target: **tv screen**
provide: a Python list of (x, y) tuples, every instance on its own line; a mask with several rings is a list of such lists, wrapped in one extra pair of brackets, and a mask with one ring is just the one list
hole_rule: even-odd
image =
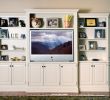
[(31, 30), (30, 33), (30, 38), (31, 42), (30, 40), (31, 43), (30, 48), (31, 46), (30, 50), (31, 48), (30, 52), (31, 50), (31, 61), (39, 61), (38, 57), (42, 59), (40, 60), (41, 62), (43, 58), (43, 61), (64, 61), (61, 59), (65, 59), (61, 57), (63, 57), (66, 56), (64, 57), (69, 56), (67, 57), (71, 56), (71, 60), (70, 58), (68, 58), (68, 62), (70, 60), (74, 61), (73, 60), (73, 30), (60, 30), (56, 29), (58, 30), (47, 29), (49, 30), (45, 29), (46, 30), (42, 29), (43, 30)]

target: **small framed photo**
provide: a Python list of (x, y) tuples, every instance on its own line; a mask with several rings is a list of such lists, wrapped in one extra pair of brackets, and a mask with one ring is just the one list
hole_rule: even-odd
[(89, 41), (89, 50), (96, 50), (97, 48), (97, 41)]
[(84, 45), (79, 45), (79, 50), (85, 50), (86, 48), (86, 46)]
[(0, 27), (8, 27), (8, 21), (9, 20), (5, 19), (0, 18)]
[(85, 18), (79, 18), (78, 24), (79, 22), (79, 27), (84, 27), (85, 25)]
[(59, 26), (59, 18), (47, 18), (46, 25), (47, 28), (58, 28)]
[(19, 19), (14, 17), (13, 18), (9, 18), (9, 26), (11, 27), (15, 27), (19, 26)]
[(96, 27), (97, 25), (97, 18), (85, 18), (85, 26), (88, 27)]
[(0, 55), (0, 61), (9, 61), (9, 56), (7, 55)]
[(0, 48), (2, 50), (8, 50), (8, 45), (1, 45)]
[(9, 38), (9, 33), (8, 29), (0, 29), (0, 38)]
[(95, 29), (95, 32), (94, 37), (97, 38), (105, 38), (105, 29)]
[(79, 32), (79, 38), (87, 38), (87, 36), (85, 32)]

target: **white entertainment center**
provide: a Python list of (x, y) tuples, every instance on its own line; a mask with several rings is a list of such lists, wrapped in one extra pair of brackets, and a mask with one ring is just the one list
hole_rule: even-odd
[(110, 76), (109, 78), (110, 69), (109, 63), (110, 57), (109, 50), (109, 40), (110, 42), (109, 35), (110, 31), (109, 18), (109, 13), (78, 13), (79, 9), (26, 9), (26, 14), (18, 13), (1, 13), (0, 16), (0, 91), (14, 91), (37, 92), (43, 92), (60, 93), (58, 92), (66, 93), (71, 92), (69, 93), (90, 92), (109, 92)]

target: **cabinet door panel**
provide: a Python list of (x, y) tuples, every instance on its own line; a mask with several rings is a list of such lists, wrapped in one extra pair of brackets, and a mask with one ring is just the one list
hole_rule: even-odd
[(91, 68), (92, 63), (80, 63), (80, 84), (83, 85), (91, 85), (92, 83), (92, 66)]
[(6, 63), (7, 64), (0, 63), (0, 84), (3, 85), (10, 85), (11, 83), (11, 69), (10, 65), (12, 64), (8, 63), (10, 64)]
[(25, 84), (26, 78), (26, 67), (24, 63), (12, 63), (13, 67), (12, 68), (12, 84), (17, 85), (21, 85)]
[(56, 85), (54, 86), (59, 85), (59, 65), (57, 64), (45, 64), (44, 71), (44, 85), (47, 85), (49, 86)]
[(42, 64), (30, 64), (29, 67), (29, 85), (33, 86), (38, 85), (43, 85), (43, 69)]
[(93, 84), (96, 85), (103, 85), (107, 83), (107, 65), (104, 63), (97, 63), (93, 64), (96, 66), (93, 68)]
[(60, 65), (61, 71), (61, 85), (68, 86), (76, 85), (77, 81), (77, 66), (74, 64), (62, 64)]

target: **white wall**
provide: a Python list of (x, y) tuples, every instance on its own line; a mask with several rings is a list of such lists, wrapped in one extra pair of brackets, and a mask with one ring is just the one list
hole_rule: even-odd
[(23, 9), (38, 8), (79, 8), (80, 10), (80, 12), (110, 12), (110, 0), (0, 0), (0, 12), (22, 12), (25, 10)]

